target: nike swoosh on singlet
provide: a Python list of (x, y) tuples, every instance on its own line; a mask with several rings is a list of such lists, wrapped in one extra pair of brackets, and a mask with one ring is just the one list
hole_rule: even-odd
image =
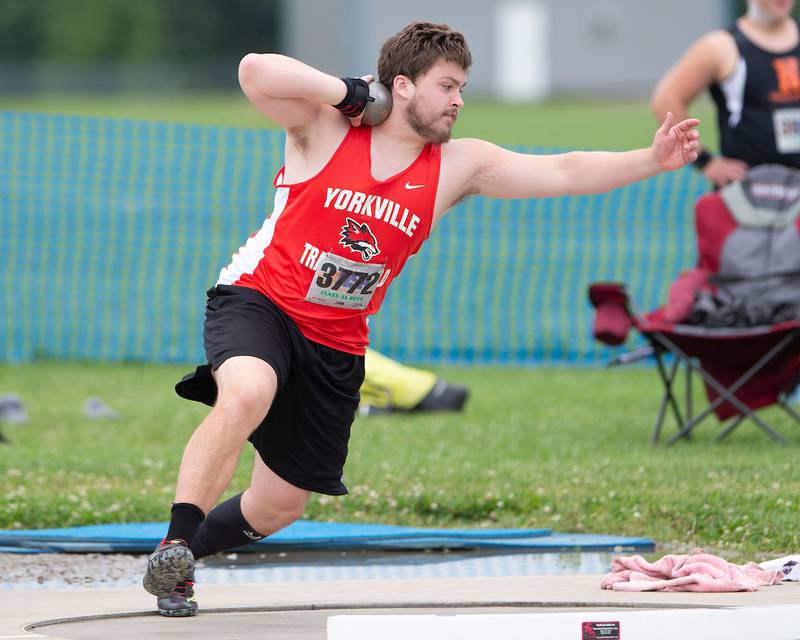
[(421, 188), (425, 186), (424, 184), (417, 185), (413, 185), (408, 182), (405, 183), (405, 188), (409, 190)]

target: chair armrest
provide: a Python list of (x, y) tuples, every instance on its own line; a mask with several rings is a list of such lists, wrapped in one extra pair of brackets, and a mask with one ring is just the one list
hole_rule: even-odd
[(595, 283), (589, 286), (588, 295), (591, 303), (597, 310), (593, 327), (593, 335), (598, 341), (611, 346), (617, 346), (625, 342), (633, 320), (628, 306), (629, 298), (623, 283)]

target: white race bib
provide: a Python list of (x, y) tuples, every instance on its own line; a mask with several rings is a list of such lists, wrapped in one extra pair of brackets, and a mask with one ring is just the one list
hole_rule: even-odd
[(783, 154), (800, 153), (800, 109), (794, 108), (786, 108), (784, 109), (777, 109), (773, 114), (773, 123), (777, 150)]
[(332, 253), (324, 253), (318, 262), (318, 266), (313, 276), (305, 300), (322, 305), (361, 310), (367, 307), (378, 285), (385, 266), (384, 264), (370, 264), (352, 261)]

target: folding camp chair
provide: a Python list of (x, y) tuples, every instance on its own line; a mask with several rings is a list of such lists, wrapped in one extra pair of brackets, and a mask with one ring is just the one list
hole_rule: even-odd
[[(678, 424), (678, 432), (669, 439), (668, 445), (690, 436), (693, 430), (713, 412), (721, 422), (732, 419), (717, 435), (718, 442), (748, 418), (774, 440), (785, 444), (785, 440), (754, 410), (773, 405), (780, 406), (798, 424), (800, 416), (787, 401), (787, 395), (800, 380), (800, 186), (800, 172), (769, 164), (752, 169), (745, 180), (699, 198), (695, 211), (699, 261), (695, 274), (709, 276), (706, 290), (770, 310), (781, 309), (782, 320), (754, 326), (706, 326), (676, 321), (676, 307), (670, 304), (643, 315), (636, 307), (622, 283), (595, 283), (589, 287), (589, 299), (597, 310), (594, 329), (595, 338), (609, 345), (621, 345), (632, 325), (649, 344), (617, 359), (622, 362), (654, 356), (664, 390), (651, 437), (651, 444), (657, 444), (665, 418), (670, 411)], [(708, 406), (694, 416), (692, 401), (692, 379), (698, 374), (706, 385)], [(686, 370), (682, 408), (676, 381), (680, 369)], [(738, 325), (748, 324), (734, 317)]]

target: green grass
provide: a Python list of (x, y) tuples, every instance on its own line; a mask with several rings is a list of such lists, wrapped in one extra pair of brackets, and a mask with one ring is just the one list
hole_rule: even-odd
[[(467, 97), (465, 106), (454, 131), (456, 137), (480, 137), (500, 144), (551, 147), (624, 149), (650, 145), (656, 125), (645, 100), (613, 100), (581, 99), (561, 100), (537, 104), (505, 105)], [(33, 111), (187, 122), (201, 124), (264, 128), (275, 126), (251, 106), (240, 93), (224, 93), (173, 94), (159, 95), (134, 94), (88, 95), (54, 94), (26, 97), (0, 96), (0, 110)], [(716, 148), (716, 133), (710, 102), (700, 102), (693, 113), (704, 121), (701, 132), (709, 146)]]
[[(419, 415), (358, 418), (354, 426), (345, 478), (352, 495), (342, 498), (314, 496), (306, 515), (312, 519), (436, 526), (549, 527), (560, 531), (610, 533), (653, 537), (663, 550), (686, 551), (700, 546), (739, 561), (795, 552), (799, 546), (800, 479), (796, 473), (797, 429), (775, 409), (766, 414), (792, 443), (786, 448), (772, 443), (751, 424), (743, 424), (722, 445), (711, 442), (719, 427), (712, 420), (700, 429), (692, 442), (654, 449), (647, 443), (660, 391), (654, 370), (637, 368), (611, 370), (480, 368), (446, 368), (438, 371), (453, 381), (467, 385), (472, 393), (466, 412), (458, 415)], [(188, 368), (156, 365), (39, 363), (0, 368), (0, 388), (20, 393), (31, 415), (29, 424), (1, 426), (10, 443), (0, 447), (0, 528), (33, 528), (167, 519), (182, 447), (206, 409), (175, 397), (171, 385)], [(82, 403), (89, 395), (99, 395), (122, 413), (122, 419), (92, 421), (82, 416)], [(230, 492), (238, 492), (246, 485), (252, 454), (248, 444)]]
[[(750, 425), (743, 425), (723, 445), (713, 445), (714, 424), (704, 426), (693, 441), (669, 449), (649, 447), (648, 440), (659, 392), (655, 371), (647, 369), (593, 370), (457, 368), (440, 370), (448, 379), (468, 385), (473, 395), (464, 415), (397, 416), (356, 420), (345, 478), (352, 494), (342, 500), (315, 496), (308, 509), (309, 518), (438, 526), (548, 527), (562, 531), (612, 533), (652, 537), (668, 550), (685, 551), (699, 545), (735, 561), (796, 552), (800, 542), (797, 526), (800, 482), (795, 472), (798, 435), (784, 417), (770, 411), (779, 429), (791, 438), (792, 447), (780, 448)], [(27, 528), (166, 519), (183, 445), (204, 413), (204, 407), (179, 400), (170, 389), (185, 368), (150, 365), (45, 363), (0, 367), (0, 390), (20, 392), (32, 416), (29, 425), (0, 425), (11, 443), (0, 447), (0, 528)], [(455, 135), (484, 137), (500, 144), (622, 149), (650, 144), (655, 124), (644, 101), (569, 100), (533, 105), (504, 105), (468, 100)], [(240, 95), (232, 94), (93, 96), (50, 95), (26, 98), (0, 97), (0, 108), (251, 127), (270, 126)], [(82, 416), (81, 405), (87, 396), (99, 394), (123, 414), (119, 421), (90, 421)], [(706, 122), (702, 130), (710, 147), (715, 145), (710, 106), (701, 103), (695, 113)], [(232, 493), (245, 486), (253, 453), (247, 449), (232, 487)]]

